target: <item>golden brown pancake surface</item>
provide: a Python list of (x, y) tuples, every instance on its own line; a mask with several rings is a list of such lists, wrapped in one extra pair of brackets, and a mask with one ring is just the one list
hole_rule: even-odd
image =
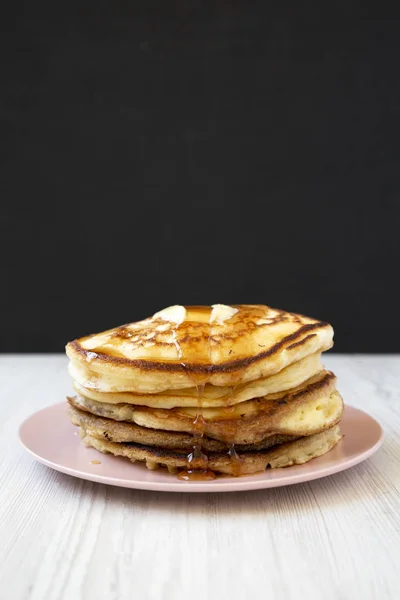
[(80, 385), (99, 391), (112, 392), (157, 393), (167, 390), (191, 388), (200, 382), (218, 386), (233, 386), (272, 375), (312, 354), (320, 353), (332, 346), (333, 331), (330, 325), (304, 316), (275, 309), (262, 305), (213, 305), (213, 307), (170, 307), (145, 320), (115, 328), (100, 334), (84, 337), (69, 343), (65, 349), (71, 361), (73, 375)]

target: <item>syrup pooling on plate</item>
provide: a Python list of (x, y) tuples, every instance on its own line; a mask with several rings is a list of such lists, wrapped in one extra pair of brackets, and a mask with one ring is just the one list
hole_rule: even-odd
[(190, 470), (185, 470), (181, 471), (178, 475), (178, 479), (186, 481), (202, 481), (213, 480), (217, 478), (216, 474), (212, 470), (203, 471), (188, 469)]
[[(213, 305), (212, 307), (200, 306), (187, 307), (179, 306), (173, 306), (157, 313), (153, 318), (170, 322), (173, 326), (171, 332), (172, 342), (176, 349), (177, 357), (185, 372), (194, 384), (197, 391), (197, 413), (193, 423), (195, 431), (194, 436), (195, 440), (192, 452), (188, 454), (187, 459), (188, 468), (178, 475), (179, 479), (188, 480), (214, 479), (216, 475), (208, 470), (208, 456), (203, 452), (202, 441), (205, 431), (205, 422), (202, 411), (204, 388), (209, 381), (213, 363), (212, 352), (212, 344), (218, 344), (218, 339), (214, 339), (211, 325), (223, 326), (223, 323), (233, 317), (239, 310), (233, 307), (224, 305)], [(232, 443), (228, 452), (232, 464), (234, 475), (240, 475), (241, 467), (241, 461)], [(201, 367), (195, 371), (191, 366), (197, 363)], [(208, 334), (204, 336), (204, 327), (208, 328)], [(205, 346), (204, 337), (208, 338)]]

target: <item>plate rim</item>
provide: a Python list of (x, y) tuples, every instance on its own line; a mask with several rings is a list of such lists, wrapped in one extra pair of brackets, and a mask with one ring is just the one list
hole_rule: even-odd
[[(360, 414), (374, 422), (379, 429), (379, 439), (368, 449), (358, 453), (344, 462), (340, 461), (333, 465), (327, 465), (308, 474), (306, 480), (303, 473), (297, 471), (277, 479), (251, 480), (252, 475), (232, 479), (227, 477), (211, 481), (189, 482), (174, 480), (170, 482), (149, 481), (133, 479), (131, 480), (116, 478), (74, 469), (55, 462), (38, 454), (22, 440), (24, 428), (28, 426), (30, 421), (39, 415), (50, 410), (66, 406), (66, 402), (60, 402), (37, 410), (23, 420), (18, 429), (19, 441), (23, 448), (38, 462), (54, 470), (73, 477), (105, 485), (110, 485), (118, 487), (148, 491), (176, 493), (219, 493), (252, 491), (305, 483), (333, 475), (351, 468), (370, 458), (382, 446), (384, 439), (384, 430), (379, 422), (367, 412), (345, 403), (345, 408)], [(296, 465), (297, 468), (304, 465)], [(215, 490), (209, 488), (215, 486)]]

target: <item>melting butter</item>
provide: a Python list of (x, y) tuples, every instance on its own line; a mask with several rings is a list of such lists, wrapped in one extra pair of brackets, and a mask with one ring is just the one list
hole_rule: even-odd
[(185, 321), (186, 315), (186, 307), (179, 305), (173, 305), (162, 310), (158, 312), (153, 315), (153, 319), (159, 319), (170, 322), (174, 323), (177, 325), (179, 325)]
[(228, 320), (235, 315), (238, 311), (238, 309), (232, 307), (227, 305), (219, 304), (212, 305), (212, 309), (209, 320), (210, 324), (213, 323), (221, 324)]

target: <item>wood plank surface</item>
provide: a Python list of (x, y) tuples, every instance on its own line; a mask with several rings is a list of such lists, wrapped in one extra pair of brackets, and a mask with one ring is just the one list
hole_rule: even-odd
[(0, 600), (198, 600), (228, 599), (329, 600), (383, 600), (400, 598), (400, 568), (397, 563), (400, 552), (400, 356), (327, 356), (324, 363), (338, 375), (338, 386), (347, 403), (363, 409), (379, 420), (385, 431), (384, 445), (375, 456), (360, 465), (342, 473), (305, 484), (253, 492), (218, 494), (170, 494), (129, 490), (92, 483), (58, 473), (36, 462), (18, 443), (18, 427), (25, 418), (38, 409), (61, 401), (71, 390), (66, 358), (59, 355), (2, 355), (0, 364)]

